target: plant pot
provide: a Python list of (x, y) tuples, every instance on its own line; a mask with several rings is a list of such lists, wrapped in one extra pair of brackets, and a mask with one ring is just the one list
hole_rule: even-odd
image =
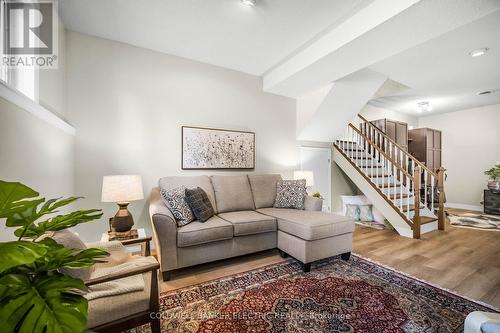
[(500, 185), (498, 181), (489, 181), (487, 187), (489, 188), (487, 189), (494, 190), (498, 190), (500, 189)]

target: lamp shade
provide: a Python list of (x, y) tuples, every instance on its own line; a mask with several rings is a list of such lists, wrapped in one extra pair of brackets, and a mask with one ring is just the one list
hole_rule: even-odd
[(144, 198), (143, 192), (142, 181), (141, 176), (137, 175), (114, 175), (110, 176), (103, 176), (102, 194), (101, 201), (103, 202), (107, 202), (126, 203), (137, 200), (140, 200)]
[(295, 170), (297, 171), (294, 171), (294, 178), (295, 180), (302, 179), (306, 179), (306, 187), (310, 187), (314, 186), (314, 175), (312, 171), (299, 170)]

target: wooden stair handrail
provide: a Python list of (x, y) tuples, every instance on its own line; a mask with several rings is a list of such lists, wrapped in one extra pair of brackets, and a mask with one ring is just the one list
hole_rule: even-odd
[(349, 124), (350, 129), (351, 128), (366, 140), (369, 144), (371, 146), (375, 149), (388, 160), (400, 171), (404, 174), (411, 179), (413, 179), (413, 176), (405, 170), (395, 161), (389, 156), (379, 147), (374, 143), (356, 127), (352, 124)]
[(405, 155), (409, 157), (415, 164), (420, 166), (423, 170), (425, 170), (431, 175), (437, 178), (437, 174), (424, 165), (423, 163), (419, 161), (413, 156), (400, 147), (400, 145), (390, 138), (387, 135), (365, 118), (362, 115), (358, 114), (358, 117), (362, 119), (362, 120), (381, 134), (386, 139), (394, 145), (398, 147), (403, 153)]

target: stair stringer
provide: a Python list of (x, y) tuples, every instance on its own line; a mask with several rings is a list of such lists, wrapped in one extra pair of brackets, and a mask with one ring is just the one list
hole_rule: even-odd
[(403, 218), (384, 198), (373, 186), (371, 182), (366, 179), (361, 172), (356, 169), (346, 157), (335, 148), (333, 150), (333, 159), (337, 164), (363, 193), (380, 212), (401, 236), (412, 238), (413, 236), (413, 232), (409, 224)]

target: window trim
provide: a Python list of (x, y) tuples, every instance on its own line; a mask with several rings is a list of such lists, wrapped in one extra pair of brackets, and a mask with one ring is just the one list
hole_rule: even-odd
[(14, 104), (25, 111), (29, 113), (51, 125), (62, 130), (67, 133), (73, 136), (76, 134), (76, 129), (69, 123), (55, 114), (15, 89), (6, 84), (3, 80), (0, 80), (0, 97)]

